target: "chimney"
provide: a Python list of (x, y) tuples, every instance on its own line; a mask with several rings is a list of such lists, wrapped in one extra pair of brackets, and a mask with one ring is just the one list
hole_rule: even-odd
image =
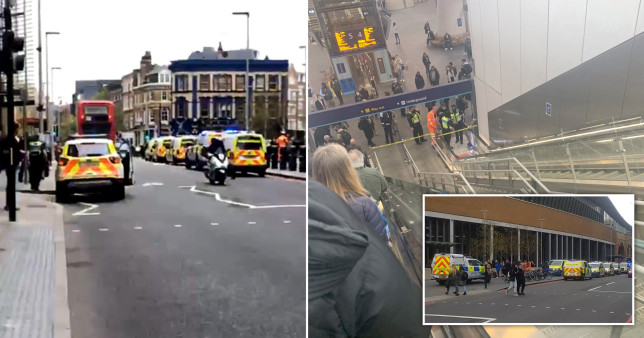
[(145, 76), (146, 78), (148, 72), (150, 72), (153, 67), (152, 64), (151, 57), (151, 53), (150, 51), (146, 51), (144, 56), (141, 58), (140, 65), (140, 76), (141, 82), (139, 85), (145, 83)]

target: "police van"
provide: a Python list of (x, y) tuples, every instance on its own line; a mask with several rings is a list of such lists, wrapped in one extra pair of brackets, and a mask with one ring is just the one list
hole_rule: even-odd
[(465, 256), (461, 254), (435, 254), (432, 261), (432, 278), (437, 281), (437, 284), (444, 285), (448, 279), (451, 268), (451, 265), (462, 266), (468, 272), (468, 278), (467, 282), (470, 283), (476, 279), (483, 279), (485, 276), (485, 269), (483, 263), (472, 257)]
[(566, 261), (563, 266), (563, 280), (574, 279), (584, 280), (587, 278), (592, 279), (592, 272), (590, 267), (587, 261), (579, 260), (575, 261)]

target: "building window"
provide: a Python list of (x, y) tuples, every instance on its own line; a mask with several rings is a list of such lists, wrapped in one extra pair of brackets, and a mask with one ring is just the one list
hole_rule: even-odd
[(210, 100), (207, 98), (200, 98), (200, 112), (199, 116), (202, 117), (206, 117), (206, 118), (210, 116), (209, 114), (209, 110), (210, 106), (209, 107)]
[(232, 75), (215, 75), (216, 82), (215, 86), (217, 91), (232, 91)]
[(161, 121), (163, 122), (167, 122), (169, 120), (168, 111), (166, 108), (163, 108), (161, 111)]
[(265, 86), (265, 75), (256, 75), (256, 84), (255, 89), (258, 90), (264, 90)]
[(245, 83), (245, 76), (243, 75), (236, 75), (236, 80), (235, 89), (238, 91), (244, 91)]
[(200, 91), (209, 91), (210, 89), (210, 75), (206, 74), (202, 74), (199, 78), (200, 78)]
[(278, 82), (279, 76), (277, 75), (269, 75), (269, 87), (268, 89), (272, 91), (277, 90), (278, 90)]
[(148, 121), (149, 119), (149, 124), (151, 124), (155, 123), (155, 118), (154, 113), (155, 112), (147, 110), (149, 111), (146, 111), (146, 115), (147, 113), (149, 118)]
[(187, 101), (183, 100), (180, 100), (177, 104), (177, 117), (182, 117), (182, 118), (186, 116), (187, 106)]
[(149, 100), (151, 101), (155, 101), (155, 97), (154, 93), (155, 94), (154, 92), (150, 92), (149, 95)]
[(167, 100), (167, 94), (166, 92), (162, 92), (162, 99), (163, 101)]
[(186, 75), (181, 75), (176, 77), (177, 80), (176, 91), (188, 91), (188, 76)]

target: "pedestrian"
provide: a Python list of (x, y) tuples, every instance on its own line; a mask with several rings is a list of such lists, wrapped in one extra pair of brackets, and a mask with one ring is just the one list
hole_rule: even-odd
[(494, 269), (493, 267), (493, 263), (488, 259), (485, 266), (485, 288), (487, 288), (487, 284), (491, 282), (491, 277), (492, 279)]
[(424, 26), (424, 31), (426, 35), (428, 34), (430, 30), (430, 26), (429, 21), (427, 21)]
[(396, 79), (394, 79), (392, 85), (392, 90), (394, 95), (398, 94), (403, 93), (403, 89), (401, 83)]
[(370, 99), (370, 95), (368, 90), (366, 89), (364, 85), (361, 85), (359, 89), (360, 95), (363, 100), (366, 100)]
[(394, 59), (395, 68), (398, 74), (398, 81), (400, 82), (404, 82), (404, 71), (405, 67), (401, 58), (397, 55), (396, 55)]
[(431, 63), (427, 53), (425, 51), (423, 54), (422, 61), (425, 67), (426, 72), (426, 76), (427, 76), (429, 80), (430, 63), (431, 65)]
[(393, 29), (395, 37), (396, 44), (400, 44), (400, 40), (398, 32), (398, 29), (396, 24), (394, 21), (393, 25)]
[(451, 36), (450, 34), (446, 32), (444, 36), (444, 46), (445, 50), (448, 50), (448, 47), (451, 51), (452, 49), (452, 43)]
[(432, 86), (436, 86), (439, 85), (440, 79), (440, 75), (437, 69), (433, 66), (431, 66), (431, 68), (429, 72), (429, 79), (430, 83)]
[(324, 126), (315, 128), (314, 133), (314, 140), (316, 144), (316, 147), (320, 147), (324, 145), (325, 143), (324, 136), (326, 135), (330, 135), (330, 128), (327, 124), (327, 126)]
[(340, 103), (340, 105), (343, 105), (343, 95), (341, 87), (339, 82), (337, 78), (334, 77), (331, 82), (331, 87), (333, 91), (338, 99)]
[(312, 176), (315, 181), (321, 183), (334, 192), (351, 207), (358, 216), (375, 230), (379, 236), (384, 241), (388, 241), (389, 235), (388, 225), (387, 221), (380, 211), (375, 201), (370, 197), (369, 193), (361, 184), (357, 174), (351, 163), (348, 153), (345, 148), (333, 144), (328, 146), (322, 147), (316, 150), (313, 156), (313, 161)]
[(506, 290), (506, 296), (510, 290), (514, 289), (513, 294), (515, 296), (519, 296), (516, 292), (517, 289), (516, 278), (517, 267), (518, 263), (514, 263), (516, 264), (512, 264), (509, 270), (508, 275), (509, 282), (509, 286)]
[(504, 275), (508, 275), (509, 277), (509, 273), (511, 269), (511, 265), (512, 267), (510, 260), (506, 260), (504, 264)]
[(361, 150), (357, 149), (353, 149), (349, 151), (349, 155), (354, 169), (355, 169), (361, 184), (370, 194), (375, 201), (380, 204), (382, 195), (387, 189), (387, 183), (385, 178), (379, 170), (375, 168), (369, 168), (365, 166), (367, 158)]
[(417, 71), (417, 73), (415, 77), (415, 83), (417, 90), (424, 88), (425, 82), (423, 77), (420, 72), (421, 71)]
[(356, 90), (355, 93), (354, 99), (356, 103), (362, 102), (364, 100), (361, 95), (359, 90)]
[(432, 41), (436, 39), (434, 32), (430, 29), (428, 33), (427, 34), (426, 45), (428, 46), (430, 45), (430, 41)]
[(423, 131), (422, 126), (420, 122), (420, 113), (414, 105), (407, 114), (407, 118), (412, 131), (413, 131), (413, 137), (417, 144), (421, 144), (427, 140), (423, 137)]
[(501, 264), (497, 259), (496, 264), (496, 277), (494, 278), (498, 278), (500, 274), (501, 266)]
[(467, 35), (465, 42), (465, 53), (467, 54), (468, 60), (470, 60), (471, 62), (472, 56), (472, 52), (471, 39)]
[(446, 66), (446, 72), (448, 84), (456, 81), (458, 72), (456, 68), (453, 64), (453, 62), (449, 62), (448, 66)]
[[(347, 149), (350, 153), (352, 150), (356, 150), (360, 152), (361, 154), (365, 154), (365, 153), (360, 146), (355, 143), (355, 139), (352, 138), (348, 147), (347, 148)], [(364, 162), (363, 164), (365, 168), (371, 168), (370, 162), (367, 156), (363, 156), (364, 158)]]
[(336, 124), (336, 140), (337, 138), (344, 147), (348, 146), (352, 137), (349, 132), (347, 126), (346, 126), (342, 124), (338, 124), (337, 126)]
[(380, 114), (380, 121), (385, 133), (386, 142), (387, 144), (392, 143), (394, 142), (393, 135), (392, 125), (393, 121), (393, 114), (391, 111), (389, 111)]
[(333, 100), (334, 96), (332, 91), (325, 82), (322, 82), (321, 85), (320, 94), (324, 99), (327, 104), (332, 108), (336, 106)]
[(451, 122), (447, 115), (447, 113), (443, 112), (439, 112), (440, 120), (442, 131), (443, 138), (446, 145), (452, 148), (450, 145), (451, 137)]
[(324, 101), (321, 97), (320, 95), (316, 94), (316, 99), (315, 104), (316, 108), (318, 111), (326, 109), (326, 105)]
[(471, 66), (466, 60), (467, 59), (462, 59), (462, 62), (461, 69), (458, 76), (459, 80), (463, 79), (467, 79), (471, 78), (471, 74), (473, 70)]
[(374, 136), (372, 127), (371, 126), (367, 117), (364, 116), (359, 119), (358, 128), (363, 131), (364, 135), (367, 140), (370, 147), (374, 147), (375, 145), (372, 140), (373, 136)]
[(436, 111), (434, 106), (432, 106), (428, 113), (427, 118), (428, 119), (427, 124), (432, 140), (432, 144), (435, 145), (435, 139), (436, 141), (435, 133), (436, 128), (437, 130), (438, 124), (438, 120), (436, 115)]
[(516, 274), (517, 285), (516, 289), (517, 291), (517, 295), (526, 295), (524, 294), (525, 286), (525, 274), (524, 270), (520, 267), (518, 267)]
[(445, 294), (449, 294), (450, 288), (453, 285), (455, 289), (454, 293), (457, 297), (459, 295), (459, 291), (458, 286), (460, 282), (460, 279), (457, 266), (455, 265), (451, 265), (448, 279), (446, 282), (446, 287), (447, 289)]
[(468, 273), (465, 269), (463, 265), (460, 265), (459, 269), (460, 279), (461, 284), (463, 288), (463, 295), (467, 295), (467, 285), (466, 287), (468, 280)]
[(455, 104), (451, 106), (450, 118), (452, 126), (455, 131), (454, 133), (456, 137), (455, 140), (455, 144), (458, 143), (463, 144), (463, 131), (466, 127), (463, 120), (463, 113), (458, 110)]

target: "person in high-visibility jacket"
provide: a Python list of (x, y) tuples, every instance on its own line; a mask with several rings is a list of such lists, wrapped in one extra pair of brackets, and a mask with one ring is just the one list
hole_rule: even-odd
[(432, 144), (435, 144), (435, 130), (438, 126), (438, 120), (436, 114), (435, 107), (432, 107), (430, 111), (428, 113), (427, 118), (428, 120), (427, 125), (432, 138)]
[(282, 153), (283, 152), (285, 151), (289, 141), (288, 137), (286, 136), (284, 132), (282, 132), (278, 138), (276, 140), (277, 145), (278, 149), (278, 162), (281, 161)]
[(456, 137), (455, 141), (455, 145), (457, 143), (463, 144), (463, 133), (462, 129), (466, 128), (465, 127), (463, 120), (463, 114), (457, 109), (456, 105), (452, 105), (451, 107), (450, 118), (452, 125), (454, 128), (454, 130), (459, 130), (454, 133)]
[(420, 121), (420, 114), (419, 110), (413, 106), (407, 114), (407, 118), (411, 128), (413, 132), (413, 136), (417, 144), (421, 144), (427, 140), (423, 137), (422, 138), (423, 132), (422, 125)]
[(451, 128), (451, 122), (449, 118), (448, 117), (446, 112), (441, 112), (440, 114), (439, 112), (441, 126), (444, 140), (447, 145), (451, 147), (450, 144), (451, 138), (451, 134), (448, 134), (452, 131)]

